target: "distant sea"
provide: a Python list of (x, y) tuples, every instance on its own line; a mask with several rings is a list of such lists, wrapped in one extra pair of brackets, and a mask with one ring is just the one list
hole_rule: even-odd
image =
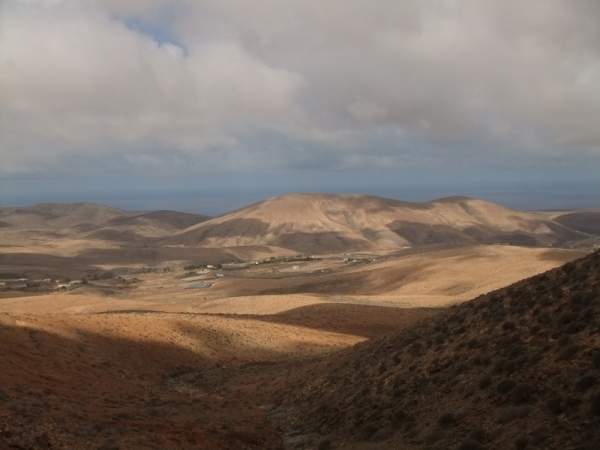
[[(166, 209), (213, 215), (218, 215), (276, 195), (285, 194), (286, 190), (250, 191), (239, 191), (226, 192), (184, 191), (173, 191), (157, 193), (139, 193), (131, 194), (123, 193), (56, 196), (41, 196), (2, 203), (16, 206), (44, 202), (63, 202), (84, 201), (105, 204), (129, 210), (149, 210)], [(462, 190), (440, 189), (436, 190), (414, 189), (379, 189), (356, 191), (349, 189), (340, 189), (328, 192), (368, 194), (408, 201), (421, 202), (443, 197), (461, 195), (477, 197), (504, 205), (515, 209), (528, 210), (555, 209), (600, 208), (600, 192), (579, 190), (504, 190)]]
[[(136, 190), (117, 188), (113, 191), (97, 192), (93, 188), (88, 191), (63, 190), (59, 192), (48, 189), (38, 193), (35, 187), (29, 191), (11, 195), (6, 189), (0, 189), (0, 206), (23, 206), (45, 202), (90, 202), (104, 204), (124, 209), (141, 211), (165, 209), (212, 215), (218, 215), (273, 196), (293, 192), (311, 192), (304, 188), (292, 187), (255, 188), (201, 189), (189, 189), (169, 188), (146, 190), (140, 187)], [(461, 186), (454, 185), (430, 187), (370, 187), (366, 184), (346, 188), (316, 186), (312, 192), (348, 193), (373, 195), (407, 201), (420, 202), (450, 196), (472, 196), (498, 203), (515, 209), (532, 210), (593, 208), (600, 208), (600, 179), (596, 182), (589, 182), (562, 184), (540, 184), (485, 187), (479, 185)]]

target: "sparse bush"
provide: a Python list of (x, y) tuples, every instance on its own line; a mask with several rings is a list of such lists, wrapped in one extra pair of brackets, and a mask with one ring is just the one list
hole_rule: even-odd
[(481, 444), (475, 440), (471, 438), (468, 438), (460, 444), (457, 448), (457, 450), (482, 450), (483, 448)]
[(363, 426), (359, 433), (359, 439), (366, 441), (368, 441), (372, 439), (372, 438), (375, 434), (377, 430), (377, 427), (373, 424), (368, 424), (364, 426)]
[(573, 334), (577, 333), (583, 329), (583, 324), (576, 319), (576, 321), (573, 322), (568, 325), (565, 330), (566, 333)]
[(534, 430), (529, 434), (529, 441), (532, 446), (536, 448), (544, 448), (544, 445), (548, 439), (549, 435), (553, 434), (544, 428), (542, 427)]
[(404, 410), (400, 409), (393, 413), (391, 418), (392, 422), (393, 423), (397, 425), (400, 424), (404, 423), (411, 420), (411, 418)]
[(514, 331), (517, 327), (514, 323), (509, 320), (507, 320), (502, 323), (502, 329), (505, 331)]
[(591, 399), (591, 411), (592, 415), (596, 416), (600, 416), (600, 393), (596, 393)]
[(577, 382), (575, 386), (577, 390), (581, 392), (585, 392), (596, 384), (596, 377), (592, 375), (588, 375), (581, 377)]
[(564, 403), (564, 408), (566, 412), (572, 410), (576, 410), (580, 407), (581, 403), (581, 399), (580, 399), (576, 397), (567, 397)]
[(494, 366), (494, 373), (498, 373), (498, 374), (502, 373), (511, 374), (517, 369), (517, 365), (512, 361), (506, 360), (502, 360), (497, 362)]
[(594, 368), (600, 370), (600, 349), (594, 349), (592, 353), (592, 363)]
[(423, 351), (423, 346), (418, 342), (414, 342), (409, 348), (409, 353), (414, 356), (420, 355)]
[(541, 313), (537, 315), (537, 321), (542, 324), (546, 324), (550, 322), (551, 320), (551, 319), (550, 315), (546, 312), (541, 312)]
[(561, 347), (563, 347), (571, 344), (572, 342), (572, 341), (571, 337), (567, 336), (562, 336), (558, 339), (557, 344)]
[(558, 318), (558, 323), (559, 327), (563, 329), (567, 329), (570, 324), (574, 321), (576, 320), (576, 315), (572, 313), (569, 312), (561, 314)]
[(515, 449), (518, 450), (525, 450), (528, 446), (528, 439), (525, 437), (519, 437), (515, 442)]
[(502, 381), (497, 385), (497, 392), (501, 394), (505, 394), (509, 392), (514, 388), (516, 383), (512, 380), (510, 379), (506, 379)]
[(548, 408), (552, 414), (557, 415), (561, 414), (563, 411), (563, 405), (562, 407), (563, 402), (561, 398), (559, 397), (552, 397), (546, 403)]
[(526, 406), (516, 406), (512, 407), (509, 407), (503, 410), (499, 418), (499, 422), (504, 424), (509, 423), (517, 419), (523, 418), (529, 415), (530, 409)]
[(582, 291), (578, 291), (571, 296), (570, 301), (572, 306), (577, 309), (584, 307), (592, 301), (593, 297), (592, 293)]
[(425, 441), (430, 444), (432, 444), (441, 440), (443, 436), (443, 434), (438, 430), (434, 430), (425, 437)]
[(453, 330), (453, 334), (460, 335), (460, 334), (464, 334), (466, 332), (466, 328), (462, 325), (457, 327)]
[(513, 391), (512, 396), (514, 403), (519, 404), (528, 403), (532, 398), (534, 393), (534, 389), (529, 385), (525, 384), (521, 384), (516, 386)]
[(487, 436), (485, 432), (481, 429), (480, 428), (476, 428), (469, 432), (467, 438), (471, 439), (479, 443), (485, 442), (487, 438)]
[(485, 376), (479, 381), (479, 385), (480, 389), (485, 389), (489, 387), (491, 385), (492, 381), (491, 377), (487, 376)]
[(467, 347), (470, 349), (475, 349), (480, 347), (481, 345), (481, 343), (475, 338), (470, 340), (467, 343)]
[(564, 361), (569, 360), (575, 357), (578, 352), (580, 348), (580, 347), (574, 344), (569, 344), (569, 345), (560, 351), (558, 355), (558, 359)]
[(325, 439), (320, 442), (318, 446), (318, 450), (328, 450), (332, 448), (331, 443), (332, 442), (327, 439)]
[(444, 414), (438, 418), (438, 424), (442, 427), (446, 428), (454, 425), (457, 421), (457, 419), (455, 415), (451, 413), (446, 413)]

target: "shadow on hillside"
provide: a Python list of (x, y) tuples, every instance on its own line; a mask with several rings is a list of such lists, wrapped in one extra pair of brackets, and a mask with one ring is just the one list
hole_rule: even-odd
[(298, 326), (319, 330), (372, 338), (403, 330), (422, 320), (432, 317), (444, 309), (438, 308), (401, 308), (352, 304), (327, 303), (302, 306), (281, 313), (270, 315), (207, 314), (210, 315), (223, 316), (233, 319), (250, 319), (266, 322)]
[(0, 325), (0, 353), (3, 357), (0, 378), (0, 448), (204, 448), (209, 449), (232, 448), (278, 448), (279, 439), (252, 398), (230, 394), (217, 384), (205, 386), (193, 396), (173, 388), (168, 382), (171, 376), (188, 371), (214, 370), (219, 367), (214, 362), (174, 344), (124, 339), (83, 331), (71, 338), (28, 327), (22, 323), (7, 324), (5, 319)]

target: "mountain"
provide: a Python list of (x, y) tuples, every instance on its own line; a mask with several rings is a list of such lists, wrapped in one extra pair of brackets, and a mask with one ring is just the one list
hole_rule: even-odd
[(114, 218), (93, 231), (87, 237), (99, 239), (130, 242), (144, 240), (148, 238), (154, 238), (161, 237), (172, 234), (196, 224), (209, 220), (208, 216), (165, 210), (160, 210), (139, 214), (122, 216)]
[(159, 210), (131, 216), (119, 217), (112, 219), (109, 223), (109, 225), (119, 226), (120, 225), (144, 225), (151, 224), (165, 226), (169, 226), (175, 229), (183, 229), (207, 220), (211, 217), (202, 215), (166, 210)]
[(0, 227), (21, 234), (35, 232), (42, 235), (63, 236), (73, 238), (89, 238), (122, 241), (134, 241), (148, 238), (159, 237), (171, 234), (208, 219), (207, 216), (165, 210), (146, 212), (138, 212), (126, 211), (108, 206), (90, 203), (44, 203), (21, 208), (11, 207), (0, 208)]
[(600, 449), (600, 251), (589, 256), (506, 288), (481, 296), (395, 335), (358, 345), (328, 360), (324, 360), (296, 374), (296, 386), (286, 386), (274, 415), (281, 420), (296, 448), (336, 448), (330, 444), (344, 442), (344, 448), (413, 449), (551, 449)]
[(165, 241), (172, 244), (224, 247), (251, 245), (265, 245), (281, 247), (303, 253), (333, 253), (346, 251), (385, 250), (436, 244), (454, 244), (499, 243), (552, 246), (580, 238), (580, 233), (539, 214), (512, 210), (490, 202), (466, 197), (451, 197), (424, 203), (414, 203), (363, 195), (291, 194), (269, 199), (190, 227)]
[(25, 207), (6, 207), (0, 208), (0, 220), (10, 227), (16, 228), (33, 230), (37, 229), (45, 231), (51, 230), (56, 231), (62, 229), (76, 227), (96, 227), (111, 220), (129, 215), (125, 211), (107, 206), (90, 203), (43, 203)]

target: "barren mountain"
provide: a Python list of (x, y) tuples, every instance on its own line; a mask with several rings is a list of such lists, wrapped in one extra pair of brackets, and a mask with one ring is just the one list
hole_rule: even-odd
[(6, 233), (10, 233), (16, 237), (26, 237), (34, 234), (38, 237), (48, 235), (56, 237), (65, 236), (71, 238), (86, 238), (132, 242), (138, 241), (144, 238), (165, 236), (206, 220), (207, 216), (164, 210), (141, 213), (121, 210), (107, 206), (89, 203), (67, 203), (63, 204), (48, 203), (19, 208), (4, 207), (0, 209), (0, 225)]
[(0, 208), (0, 220), (9, 226), (23, 230), (58, 231), (65, 228), (82, 227), (91, 227), (95, 228), (111, 220), (129, 215), (125, 211), (102, 205), (87, 203), (44, 203), (26, 207), (6, 207)]
[(207, 216), (185, 213), (174, 211), (161, 210), (141, 214), (121, 216), (113, 219), (87, 235), (92, 238), (126, 242), (133, 242), (142, 240), (146, 238), (162, 237), (176, 232), (207, 220)]
[(295, 448), (336, 448), (343, 442), (343, 448), (378, 449), (593, 449), (600, 449), (600, 252), (453, 308), (448, 312), (395, 335), (359, 345), (298, 373), (296, 391), (287, 383), (277, 415), (290, 433), (287, 442)]
[(110, 221), (109, 224), (114, 226), (125, 225), (138, 225), (155, 224), (163, 226), (169, 226), (175, 229), (183, 229), (209, 219), (209, 216), (166, 210), (159, 210), (140, 214), (123, 217), (118, 217)]
[(496, 204), (472, 198), (454, 197), (436, 200), (425, 203), (413, 203), (362, 195), (291, 194), (272, 198), (193, 226), (168, 239), (167, 243), (207, 246), (267, 245), (281, 247), (304, 253), (329, 253), (366, 250), (385, 250), (433, 244), (509, 243), (519, 245), (539, 245), (550, 246), (580, 238), (580, 234), (539, 214), (512, 210)]

